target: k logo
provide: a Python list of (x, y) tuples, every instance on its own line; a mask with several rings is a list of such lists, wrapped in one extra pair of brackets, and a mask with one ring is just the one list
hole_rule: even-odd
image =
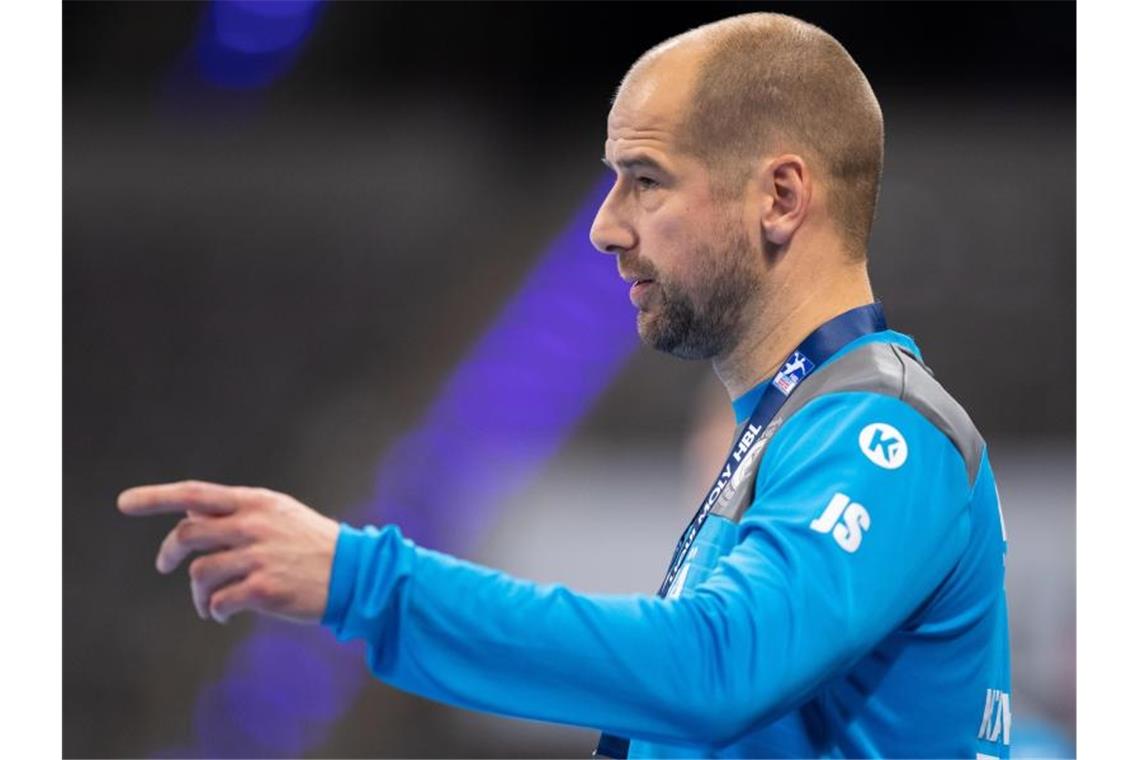
[(908, 452), (907, 444), (901, 433), (894, 427), (885, 423), (873, 423), (863, 428), (859, 436), (859, 444), (862, 451), (871, 462), (886, 469), (896, 469), (902, 466), (906, 461)]

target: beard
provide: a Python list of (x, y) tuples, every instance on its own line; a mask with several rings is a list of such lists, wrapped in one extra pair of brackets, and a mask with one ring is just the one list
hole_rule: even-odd
[(692, 261), (698, 262), (698, 270), (693, 278), (694, 285), (684, 288), (670, 278), (662, 278), (653, 273), (652, 278), (659, 289), (659, 297), (651, 309), (639, 311), (637, 319), (639, 336), (647, 345), (682, 359), (707, 359), (726, 353), (736, 346), (740, 336), (744, 311), (757, 289), (757, 258), (753, 253), (744, 230), (737, 226), (727, 230), (720, 247), (704, 243), (691, 252)]

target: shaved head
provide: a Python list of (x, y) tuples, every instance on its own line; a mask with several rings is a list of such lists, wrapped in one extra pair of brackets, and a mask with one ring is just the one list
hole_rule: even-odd
[(823, 184), (830, 217), (853, 258), (865, 257), (877, 200), (883, 164), (883, 124), (880, 106), (865, 76), (848, 53), (833, 37), (814, 25), (781, 14), (757, 13), (733, 17), (697, 28), (663, 42), (644, 54), (627, 73), (617, 96), (665, 65), (675, 71), (678, 58), (693, 63), (680, 67), (686, 74), (675, 85), (687, 91), (687, 103), (678, 132), (679, 147), (709, 165), (717, 192), (726, 197), (740, 193), (759, 157), (786, 151), (802, 154)]

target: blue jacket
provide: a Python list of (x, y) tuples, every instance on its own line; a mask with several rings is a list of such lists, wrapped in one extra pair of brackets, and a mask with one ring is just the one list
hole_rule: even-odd
[[(1010, 702), (1009, 652), (1004, 584), (1005, 530), (986, 446), (964, 413), (922, 367), (918, 349), (906, 335), (886, 330), (854, 340), (819, 368), (792, 397), (802, 402), (774, 428), (756, 472), (754, 490), (740, 514), (713, 514), (705, 521), (667, 598), (645, 595), (593, 595), (531, 582), (416, 546), (392, 526), (359, 530), (342, 524), (323, 622), (342, 640), (365, 638), (371, 672), (393, 686), (462, 707), (594, 728), (631, 738), (630, 757), (1009, 756)], [(738, 423), (748, 418), (767, 382), (733, 402)]]

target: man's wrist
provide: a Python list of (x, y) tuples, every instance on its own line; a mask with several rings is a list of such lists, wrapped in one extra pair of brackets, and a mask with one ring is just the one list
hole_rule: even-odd
[(386, 525), (380, 528), (369, 526), (359, 529), (345, 523), (341, 523), (335, 548), (329, 581), (328, 598), (320, 623), (331, 629), (340, 641), (364, 637), (374, 644), (379, 640), (393, 613), (393, 594), (411, 570), (414, 554), (412, 542), (404, 539), (396, 525)]
[(332, 562), (326, 606), (320, 621), (321, 625), (331, 628), (340, 638), (344, 620), (351, 606), (357, 580), (364, 545), (369, 539), (369, 529), (358, 529), (346, 523), (341, 523)]

